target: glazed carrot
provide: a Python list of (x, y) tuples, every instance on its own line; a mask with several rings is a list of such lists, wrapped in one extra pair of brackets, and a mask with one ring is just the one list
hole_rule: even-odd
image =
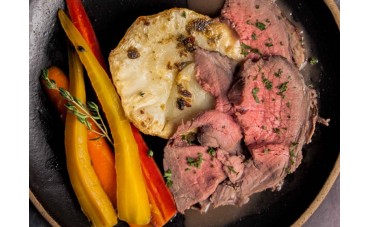
[[(114, 154), (106, 139), (95, 141), (90, 140), (99, 136), (92, 131), (88, 131), (89, 141), (88, 143), (89, 147), (89, 152), (95, 169), (103, 187), (106, 192), (116, 208), (117, 201), (116, 188), (116, 174), (115, 169)], [(102, 67), (107, 71), (107, 66), (101, 52), (100, 46), (93, 28), (88, 16), (82, 3), (81, 0), (66, 0), (68, 11), (71, 18), (72, 23), (77, 27), (81, 34), (88, 44), (94, 55), (97, 59)], [(110, 152), (99, 152), (99, 149), (106, 150), (110, 150)]]
[(99, 136), (94, 130), (99, 131), (98, 130), (97, 126), (91, 122), (92, 128), (93, 130), (88, 130), (88, 151), (95, 171), (104, 190), (107, 194), (115, 208), (117, 204), (117, 197), (116, 192), (117, 188), (116, 181), (115, 160), (114, 153), (109, 143), (105, 138), (100, 138), (96, 140)]
[[(140, 159), (141, 165), (145, 180), (148, 196), (151, 206), (151, 226), (162, 226), (170, 220), (177, 212), (173, 198), (164, 181), (160, 171), (154, 160), (147, 156), (148, 148), (139, 131), (131, 124), (132, 131), (139, 149)], [(99, 48), (94, 48), (99, 46), (95, 33), (81, 1), (82, 0), (66, 0), (67, 5), (71, 19), (86, 41), (95, 56), (99, 61), (108, 74), (109, 72), (105, 64), (105, 60), (99, 60), (103, 58)]]
[(129, 122), (126, 117), (121, 104), (120, 99), (111, 80), (105, 71), (96, 59), (88, 45), (78, 30), (73, 24), (63, 10), (59, 10), (58, 15), (62, 26), (67, 36), (74, 46), (77, 51), (78, 55), (86, 70), (89, 78), (107, 119), (108, 124), (110, 128), (114, 143), (116, 175), (117, 183), (117, 209), (119, 219), (134, 224), (145, 225), (149, 223), (151, 218), (151, 211), (144, 178), (140, 161), (140, 157), (137, 144), (134, 138)]
[[(43, 88), (47, 95), (49, 99), (54, 105), (60, 116), (63, 121), (65, 121), (65, 119), (67, 111), (65, 107), (65, 105), (67, 102), (59, 93), (57, 90), (48, 89), (46, 85), (45, 86), (45, 81), (41, 80), (41, 82), (43, 86)], [(57, 86), (66, 90), (68, 90), (69, 84), (69, 80), (68, 78), (61, 69), (55, 66), (54, 66), (47, 68), (48, 77), (55, 82)]]
[[(65, 148), (67, 169), (72, 186), (83, 212), (92, 223), (93, 226), (113, 226), (117, 224), (117, 215), (111, 202), (103, 189), (95, 172), (91, 164), (91, 160), (88, 152), (87, 139), (87, 127), (79, 121), (77, 117), (72, 113), (68, 112), (66, 117), (65, 132)], [(70, 51), (69, 56), (70, 82), (70, 94), (76, 98), (82, 103), (86, 103), (85, 85), (83, 75), (83, 69), (76, 53)]]
[[(111, 147), (106, 139), (102, 137), (97, 140), (95, 139), (100, 136), (93, 131), (99, 131), (96, 125), (91, 121), (90, 122), (93, 130), (92, 130), (88, 130), (87, 135), (87, 139), (88, 151), (95, 171), (100, 183), (115, 208), (117, 203), (116, 194), (116, 178), (114, 154)], [(65, 106), (67, 102), (59, 93), (57, 90), (47, 88), (43, 79), (42, 83), (49, 98), (58, 111), (62, 119), (65, 120), (67, 110)], [(68, 90), (69, 79), (63, 71), (59, 67), (53, 66), (49, 68), (48, 67), (47, 72), (49, 79), (54, 80), (57, 86), (66, 90)]]
[(102, 67), (108, 72), (107, 68), (108, 69), (104, 59), (95, 33), (91, 23), (82, 3), (81, 0), (66, 0), (66, 2), (69, 14), (72, 22), (77, 28), (78, 29), (85, 40), (89, 45), (90, 48)]
[(143, 173), (146, 183), (149, 198), (152, 208), (152, 216), (151, 223), (155, 226), (162, 226), (168, 222), (177, 212), (176, 206), (173, 198), (171, 193), (168, 188), (156, 163), (154, 159), (148, 153), (149, 150), (141, 134), (138, 129), (131, 124), (131, 128), (138, 146), (140, 157)]

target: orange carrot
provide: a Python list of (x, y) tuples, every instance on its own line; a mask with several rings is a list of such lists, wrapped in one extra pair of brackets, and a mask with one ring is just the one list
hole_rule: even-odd
[[(42, 80), (43, 89), (44, 89), (50, 100), (54, 105), (60, 116), (63, 121), (65, 121), (67, 110), (64, 105), (68, 102), (59, 94), (58, 90), (48, 89), (45, 84), (45, 81)], [(53, 67), (48, 68), (48, 75), (50, 79), (51, 80), (55, 81), (58, 87), (68, 90), (69, 84), (69, 80), (62, 70), (55, 66), (51, 66)]]
[[(88, 130), (87, 137), (88, 135), (88, 151), (96, 174), (104, 190), (115, 207), (117, 202), (116, 193), (116, 178), (114, 154), (108, 142), (105, 138), (95, 139), (100, 136), (91, 130)], [(41, 81), (49, 98), (56, 108), (62, 119), (65, 120), (66, 112), (67, 110), (65, 106), (67, 102), (59, 93), (57, 90), (48, 89), (46, 86), (44, 81)], [(53, 66), (47, 69), (49, 78), (55, 81), (56, 85), (60, 88), (68, 89), (69, 80), (62, 70), (55, 66)], [(97, 126), (91, 121), (90, 121), (93, 130), (99, 131), (98, 130)]]
[[(105, 138), (100, 138), (96, 140), (99, 136), (98, 134), (91, 130), (88, 130), (88, 149), (93, 166), (95, 171), (102, 186), (104, 190), (107, 194), (115, 208), (117, 204), (116, 185), (115, 157), (110, 145)], [(93, 130), (99, 131), (97, 127), (94, 123), (90, 122)]]
[(142, 168), (147, 187), (150, 202), (152, 206), (152, 218), (151, 223), (155, 226), (162, 226), (168, 222), (177, 212), (176, 206), (173, 198), (171, 193), (168, 188), (156, 163), (153, 157), (149, 156), (148, 153), (149, 150), (147, 146), (138, 129), (131, 124), (131, 127), (136, 141), (138, 146)]

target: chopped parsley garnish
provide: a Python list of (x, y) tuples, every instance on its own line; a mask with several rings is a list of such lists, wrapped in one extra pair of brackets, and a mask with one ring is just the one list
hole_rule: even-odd
[(273, 86), (271, 81), (267, 79), (264, 75), (263, 73), (262, 75), (262, 82), (263, 82), (266, 89), (271, 90)]
[(274, 73), (274, 74), (276, 77), (280, 77), (283, 71), (279, 68), (277, 72)]
[(309, 63), (312, 65), (316, 65), (318, 63), (318, 59), (316, 57), (312, 57), (309, 59)]
[(199, 152), (197, 158), (187, 157), (186, 160), (188, 165), (191, 166), (198, 168), (199, 168), (203, 160), (202, 158), (202, 154), (200, 153)]
[(261, 54), (259, 50), (260, 49), (255, 48), (251, 48), (253, 47), (247, 45), (243, 43), (241, 43), (241, 53), (243, 56), (247, 56), (250, 52), (255, 53), (261, 55)]
[(251, 36), (252, 40), (257, 40), (257, 36), (255, 32), (253, 32)]
[(186, 141), (189, 145), (192, 145), (196, 138), (196, 137), (195, 133), (191, 132), (190, 133), (181, 135), (181, 139), (182, 141)]
[(216, 150), (212, 147), (209, 147), (207, 151), (207, 152), (212, 158), (213, 159), (214, 158), (216, 154)]
[(153, 157), (154, 153), (153, 151), (149, 149), (148, 152), (148, 156)]
[(276, 93), (284, 98), (285, 97), (284, 93), (286, 92), (287, 88), (288, 81), (286, 82), (285, 82), (281, 84), (277, 87), (279, 90), (279, 91), (280, 92)]
[(273, 44), (269, 42), (270, 43), (265, 43), (265, 46), (270, 47), (274, 46), (273, 45)]
[(256, 87), (252, 89), (252, 94), (254, 99), (256, 103), (260, 103), (259, 99), (257, 95), (258, 91), (259, 93), (259, 89), (260, 88)]
[(172, 178), (172, 173), (170, 169), (169, 169), (164, 172), (164, 176), (166, 183), (167, 186), (170, 187), (173, 185), (173, 182), (171, 178)]
[(261, 31), (266, 29), (266, 25), (264, 23), (257, 21), (256, 21), (255, 25), (260, 31), (261, 29)]
[(227, 166), (228, 169), (231, 173), (238, 174), (238, 172), (236, 172), (233, 166)]
[(294, 157), (296, 157), (295, 153), (294, 155), (294, 150), (295, 150), (298, 144), (299, 143), (293, 142), (291, 142), (291, 144), (289, 148), (289, 153), (291, 165), (293, 165), (295, 162)]
[(186, 18), (186, 12), (184, 10), (181, 14), (182, 17), (185, 18)]
[(241, 43), (241, 54), (245, 57), (250, 51), (251, 47), (243, 43)]

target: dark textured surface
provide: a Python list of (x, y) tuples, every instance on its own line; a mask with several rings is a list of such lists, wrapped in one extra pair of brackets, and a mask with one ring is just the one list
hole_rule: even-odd
[[(62, 126), (43, 96), (37, 78), (40, 70), (51, 64), (56, 64), (66, 69), (65, 59), (66, 55), (60, 27), (56, 22), (55, 12), (57, 8), (63, 8), (63, 1), (36, 1), (30, 1), (30, 137), (30, 188), (35, 194), (46, 209), (62, 226), (84, 226), (88, 223), (80, 212), (79, 206), (73, 194), (66, 174), (63, 143), (60, 139), (63, 134)], [(335, 161), (332, 157), (339, 151), (339, 142), (337, 137), (339, 133), (339, 97), (338, 93), (339, 63), (339, 34), (333, 22), (324, 22), (330, 20), (329, 11), (322, 6), (322, 2), (317, 0), (312, 2), (287, 0), (287, 3), (295, 9), (294, 15), (308, 30), (313, 32), (314, 39), (320, 42), (318, 46), (320, 58), (325, 69), (321, 72), (329, 79), (322, 79), (320, 90), (324, 106), (322, 110), (324, 117), (329, 114), (334, 117), (331, 129), (322, 129), (315, 135), (313, 144), (307, 147), (304, 151), (308, 156), (298, 171), (287, 179), (287, 186), (278, 197), (272, 193), (265, 193), (267, 197), (263, 202), (268, 202), (272, 204), (269, 208), (260, 210), (258, 214), (244, 218), (242, 223), (235, 225), (242, 226), (248, 223), (257, 226), (265, 226), (277, 220), (274, 224), (287, 225), (299, 217), (313, 199), (320, 189)], [(152, 13), (175, 5), (179, 5), (179, 1), (154, 1), (162, 4), (155, 4), (151, 1), (135, 1), (131, 0), (123, 1), (111, 1), (105, 1), (104, 6), (88, 3), (93, 1), (84, 1), (87, 5), (87, 11), (95, 15), (91, 19), (95, 27), (105, 55), (107, 54), (123, 35), (125, 30), (133, 21), (133, 17), (139, 14), (138, 9), (146, 8), (140, 14)], [(340, 182), (338, 178), (329, 194), (320, 207), (307, 222), (305, 226), (339, 226), (339, 186)], [(30, 202), (30, 226), (48, 226)], [(105, 20), (114, 21), (116, 26), (105, 24)], [(124, 8), (123, 12), (119, 13), (114, 9), (118, 7)], [(178, 224), (173, 226), (181, 226), (182, 218), (178, 217)], [(285, 199), (285, 203), (277, 202), (276, 198)], [(314, 153), (319, 148), (327, 153)], [(120, 26), (121, 30), (113, 29)], [(272, 197), (276, 201), (269, 201)], [(300, 190), (293, 191), (294, 187)], [(302, 175), (306, 174), (303, 180)], [(55, 31), (51, 34), (47, 32)], [(331, 159), (327, 162), (323, 160)], [(276, 219), (280, 217), (284, 220)]]

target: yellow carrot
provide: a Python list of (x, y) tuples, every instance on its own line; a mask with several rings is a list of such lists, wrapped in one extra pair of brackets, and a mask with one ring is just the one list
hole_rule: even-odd
[[(101, 186), (91, 163), (91, 160), (88, 152), (87, 139), (87, 127), (81, 123), (74, 114), (69, 112), (67, 113), (65, 129), (65, 143), (67, 168), (71, 183), (82, 210), (94, 226), (112, 226), (117, 224), (117, 216), (112, 204)], [(70, 73), (70, 84), (69, 88), (71, 95), (79, 99), (82, 103), (86, 102), (85, 88), (83, 74), (83, 69), (76, 53), (69, 53)]]
[(149, 224), (151, 215), (148, 196), (139, 158), (138, 147), (135, 141), (129, 122), (126, 118), (118, 95), (114, 86), (105, 71), (100, 65), (88, 45), (79, 32), (74, 26), (63, 10), (59, 10), (58, 15), (63, 28), (72, 43), (76, 49), (79, 56), (87, 72), (92, 85), (101, 104), (109, 125), (114, 142), (116, 174), (117, 176), (117, 203), (118, 217), (123, 220), (129, 223), (142, 225)]

